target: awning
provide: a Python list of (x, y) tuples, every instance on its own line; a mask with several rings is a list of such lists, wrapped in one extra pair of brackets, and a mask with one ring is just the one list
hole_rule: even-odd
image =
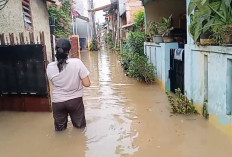
[(126, 28), (134, 26), (134, 23), (129, 23), (131, 24), (127, 24), (120, 27), (120, 29)]
[(111, 4), (108, 4), (97, 8), (94, 8), (87, 11), (89, 12), (93, 12), (101, 10), (106, 9), (111, 7)]

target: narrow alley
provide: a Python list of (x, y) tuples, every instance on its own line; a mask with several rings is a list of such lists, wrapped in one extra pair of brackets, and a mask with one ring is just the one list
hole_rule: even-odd
[(166, 94), (157, 83), (151, 85), (147, 85), (137, 81), (124, 75), (116, 53), (105, 50), (94, 52), (83, 51), (81, 59), (87, 66), (91, 73), (90, 77), (92, 82), (92, 86), (84, 90), (84, 103), (86, 107), (86, 111), (87, 127), (83, 130), (74, 129), (69, 121), (69, 128), (63, 132), (54, 132), (53, 120), (52, 113), (44, 113), (4, 112), (0, 112), (0, 123), (1, 127), (0, 134), (0, 140), (5, 142), (0, 142), (0, 153), (2, 157), (39, 157), (43, 156), (56, 157), (62, 157), (66, 156), (71, 157), (117, 157), (122, 156), (145, 157), (170, 157), (199, 157), (207, 156), (214, 157), (227, 157), (231, 156), (232, 152), (231, 148), (232, 140), (211, 125), (200, 116), (179, 116), (170, 114), (170, 108)]

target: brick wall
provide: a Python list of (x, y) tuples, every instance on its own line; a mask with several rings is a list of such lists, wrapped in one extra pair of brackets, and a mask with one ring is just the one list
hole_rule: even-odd
[(143, 8), (142, 3), (140, 0), (128, 0), (126, 4), (126, 9), (127, 13), (126, 11), (127, 17), (127, 24), (135, 22), (134, 21), (134, 15), (140, 10), (144, 10), (144, 6)]

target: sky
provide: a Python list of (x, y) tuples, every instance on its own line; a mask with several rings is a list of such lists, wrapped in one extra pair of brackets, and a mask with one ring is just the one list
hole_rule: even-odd
[[(110, 4), (110, 0), (94, 0), (93, 3), (94, 1), (94, 6), (97, 7), (103, 6), (109, 4)], [(96, 14), (96, 22), (100, 21), (99, 22), (101, 23), (105, 21), (105, 17), (103, 16), (104, 12), (101, 10), (102, 11), (97, 11)]]

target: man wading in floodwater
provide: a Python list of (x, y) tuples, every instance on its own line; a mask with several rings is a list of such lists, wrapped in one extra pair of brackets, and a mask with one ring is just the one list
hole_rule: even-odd
[(69, 50), (70, 52), (71, 46), (69, 39), (59, 39), (56, 44), (56, 55), (57, 61), (52, 63), (48, 64), (47, 69), (47, 74), (48, 78), (52, 83), (54, 87), (53, 92), (53, 96), (52, 103), (54, 122), (56, 131), (61, 131), (67, 128), (68, 114), (70, 115), (73, 126), (78, 128), (82, 128), (86, 126), (85, 113), (83, 101), (82, 97), (83, 95), (83, 86), (89, 87), (91, 83), (88, 76), (89, 72), (85, 66), (80, 59), (74, 58), (68, 58)]

